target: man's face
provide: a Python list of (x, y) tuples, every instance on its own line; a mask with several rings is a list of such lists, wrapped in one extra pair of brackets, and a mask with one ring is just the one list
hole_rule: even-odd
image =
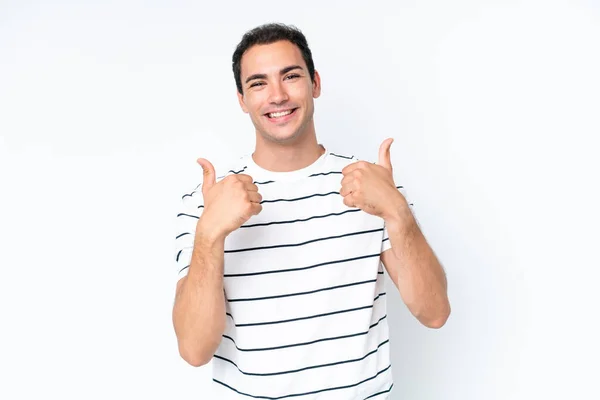
[(243, 91), (243, 95), (238, 94), (238, 99), (244, 112), (248, 113), (257, 131), (266, 140), (281, 143), (289, 143), (307, 132), (307, 128), (312, 127), (312, 121), (314, 110), (313, 98), (317, 98), (320, 94), (320, 79), (316, 71), (313, 83), (301, 53), (295, 45), (288, 41), (280, 41), (266, 45), (256, 45), (247, 50), (241, 61), (241, 79)]

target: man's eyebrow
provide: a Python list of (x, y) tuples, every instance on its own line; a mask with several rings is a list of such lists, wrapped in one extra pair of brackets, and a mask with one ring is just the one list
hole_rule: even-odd
[(255, 74), (250, 76), (246, 79), (245, 83), (247, 83), (253, 80), (260, 79), (266, 79), (266, 74)]
[[(280, 75), (283, 75), (293, 70), (298, 69), (302, 70), (303, 68), (299, 65), (291, 65), (293, 66), (288, 66), (280, 70)], [(268, 75), (264, 74), (253, 74), (246, 79), (245, 83), (247, 83), (253, 80), (260, 79), (266, 79)]]
[(292, 70), (298, 69), (302, 70), (303, 68), (299, 65), (294, 65), (283, 68), (280, 72), (280, 75), (286, 74), (288, 72)]

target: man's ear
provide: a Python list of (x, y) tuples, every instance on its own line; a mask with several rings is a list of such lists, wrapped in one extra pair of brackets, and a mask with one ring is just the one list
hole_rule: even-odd
[(321, 92), (321, 79), (319, 74), (315, 69), (314, 73), (313, 86), (312, 92), (313, 98), (317, 98), (320, 96)]
[(245, 104), (243, 94), (240, 94), (239, 91), (238, 92), (236, 88), (237, 98), (238, 96), (238, 101), (244, 113), (248, 113), (248, 110)]

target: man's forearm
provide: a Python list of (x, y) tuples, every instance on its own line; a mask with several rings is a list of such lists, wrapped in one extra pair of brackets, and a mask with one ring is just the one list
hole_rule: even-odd
[(196, 366), (204, 365), (211, 359), (219, 344), (225, 327), (225, 307), (223, 285), (224, 239), (205, 234), (199, 222), (193, 252), (187, 277), (185, 277), (177, 291), (173, 313), (173, 321), (178, 341), (180, 355), (190, 364)]
[(388, 232), (393, 251), (387, 257), (386, 267), (412, 314), (420, 321), (427, 326), (437, 328), (444, 324), (450, 313), (450, 306), (447, 295), (447, 283), (444, 271), (433, 251), (429, 245), (413, 217), (407, 213), (404, 217), (388, 224)]

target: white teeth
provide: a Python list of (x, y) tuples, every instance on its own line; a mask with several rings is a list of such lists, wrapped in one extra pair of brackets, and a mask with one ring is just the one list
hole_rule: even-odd
[(277, 118), (288, 115), (292, 112), (292, 110), (288, 110), (286, 111), (273, 113), (269, 113), (268, 116), (271, 118)]

